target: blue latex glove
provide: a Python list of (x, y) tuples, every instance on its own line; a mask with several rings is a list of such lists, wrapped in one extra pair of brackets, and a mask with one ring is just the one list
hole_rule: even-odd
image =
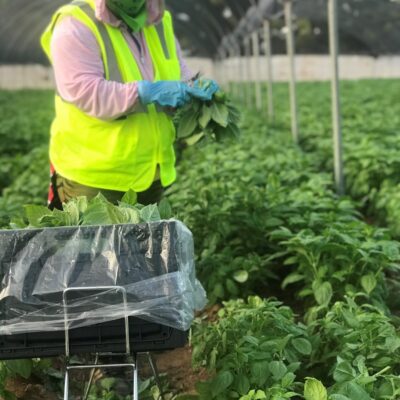
[(197, 98), (204, 101), (208, 101), (212, 99), (213, 95), (220, 89), (218, 84), (213, 80), (207, 79), (202, 78), (195, 81), (192, 87), (190, 87), (189, 92), (192, 97)]
[(146, 105), (156, 103), (161, 106), (177, 108), (184, 105), (190, 101), (189, 86), (185, 83), (178, 81), (160, 81), (158, 82), (140, 81), (138, 85), (139, 98), (142, 104)]

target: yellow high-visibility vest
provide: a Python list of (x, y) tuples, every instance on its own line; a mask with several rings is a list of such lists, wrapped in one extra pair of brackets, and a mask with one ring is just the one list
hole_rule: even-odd
[[(56, 94), (56, 116), (51, 128), (50, 151), (50, 159), (57, 172), (66, 178), (87, 186), (111, 190), (124, 191), (131, 189), (140, 192), (149, 188), (154, 179), (158, 165), (161, 181), (164, 187), (172, 184), (176, 179), (174, 147), (175, 130), (171, 117), (153, 105), (145, 107), (140, 105), (134, 112), (118, 120), (106, 121), (89, 116), (75, 106), (64, 101)], [(105, 79), (119, 81), (125, 83), (143, 80), (141, 73), (136, 62), (120, 29), (98, 21), (94, 14), (94, 0), (78, 0), (59, 9), (54, 15), (50, 24), (42, 35), (41, 44), (51, 62), (51, 39), (56, 24), (65, 16), (72, 16), (87, 26), (97, 39), (102, 56), (105, 74)], [(171, 15), (166, 11), (162, 21), (156, 26), (149, 26), (143, 29), (145, 37), (153, 63), (155, 76), (154, 81), (165, 80), (181, 80), (181, 70), (177, 52)]]

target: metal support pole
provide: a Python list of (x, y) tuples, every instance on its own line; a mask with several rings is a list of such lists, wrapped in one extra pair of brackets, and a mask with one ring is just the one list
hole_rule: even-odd
[(264, 48), (267, 66), (268, 82), (268, 115), (271, 122), (274, 118), (274, 113), (273, 90), (273, 74), (272, 55), (271, 34), (271, 30), (270, 23), (267, 19), (264, 23)]
[(236, 63), (236, 80), (235, 78), (236, 84), (236, 89), (235, 94), (237, 99), (241, 98), (240, 97), (241, 91), (241, 84), (240, 86), (242, 76), (241, 65), (241, 48), (239, 44), (235, 42), (236, 54), (236, 58), (237, 56)]
[(285, 13), (285, 17), (287, 32), (287, 51), (289, 60), (290, 78), (290, 97), (292, 120), (292, 133), (295, 143), (299, 143), (299, 135), (298, 112), (297, 106), (296, 83), (295, 60), (295, 49), (294, 40), (293, 23), (292, 0), (285, 0), (284, 7)]
[(245, 41), (245, 65), (246, 77), (245, 81), (246, 85), (246, 104), (248, 108), (250, 108), (252, 104), (252, 96), (250, 83), (251, 81), (251, 52), (250, 37), (247, 37)]
[(240, 51), (239, 62), (240, 78), (239, 93), (241, 94), (240, 98), (244, 100), (245, 100), (245, 93), (246, 73), (246, 68), (245, 49), (243, 44), (243, 46), (239, 45), (239, 53)]
[(254, 89), (255, 87), (255, 92), (256, 106), (257, 110), (262, 110), (262, 90), (260, 72), (261, 68), (260, 63), (260, 49), (259, 34), (257, 31), (252, 34), (252, 46), (253, 50), (254, 62), (253, 67), (254, 65), (253, 71), (255, 82)]
[(339, 82), (339, 64), (338, 60), (339, 50), (337, 0), (328, 0), (328, 9), (329, 29), (330, 47), (332, 70), (332, 115), (333, 131), (334, 153), (334, 170), (336, 187), (339, 195), (343, 195), (345, 191), (345, 186), (343, 168), (343, 151), (342, 140), (341, 117), (340, 91)]
[(69, 400), (69, 372), (68, 368), (66, 368), (64, 382), (64, 400)]
[(235, 84), (235, 63), (234, 65), (235, 59), (235, 50), (233, 46), (229, 46), (229, 59), (228, 57), (229, 63), (229, 72), (228, 70), (229, 78), (229, 91), (232, 96), (234, 94)]
[(229, 91), (229, 73), (226, 72), (228, 67), (229, 54), (225, 49), (222, 53), (221, 58), (220, 70), (220, 74), (222, 78), (223, 83), (225, 87), (225, 90)]
[[(84, 393), (82, 399), (83, 400), (87, 400), (89, 396), (91, 388), (93, 384), (94, 377), (96, 369), (94, 367), (90, 372), (89, 379), (88, 383), (84, 391)], [(94, 360), (94, 365), (97, 365), (99, 361), (99, 355), (100, 354), (96, 353), (95, 362)]]
[(150, 352), (147, 352), (147, 356), (157, 387), (158, 386), (160, 393), (160, 400), (165, 400), (162, 386), (158, 370), (157, 365)]
[(221, 82), (224, 89), (225, 90), (227, 90), (227, 77), (225, 73), (224, 73), (225, 55), (224, 53), (223, 53), (220, 58), (219, 63), (219, 81)]
[(219, 54), (216, 60), (217, 79), (222, 88), (226, 89), (225, 86), (225, 76), (222, 72), (223, 57), (222, 54)]
[(219, 58), (220, 57), (216, 56), (213, 61), (213, 66), (215, 78), (216, 80), (219, 84), (221, 87), (223, 84), (222, 80), (221, 82), (220, 71), (220, 67)]

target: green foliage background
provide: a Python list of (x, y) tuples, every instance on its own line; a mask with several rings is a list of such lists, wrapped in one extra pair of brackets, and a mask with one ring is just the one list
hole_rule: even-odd
[[(296, 147), (291, 140), (287, 85), (275, 84), (276, 118), (274, 122), (267, 121), (266, 112), (245, 111), (241, 123), (242, 137), (238, 140), (226, 140), (221, 143), (200, 143), (184, 151), (178, 167), (178, 180), (168, 193), (175, 215), (189, 226), (195, 237), (197, 270), (212, 303), (221, 304), (216, 321), (199, 317), (193, 328), (194, 365), (208, 368), (212, 379), (198, 384), (199, 399), (285, 399), (290, 398), (312, 400), (393, 400), (400, 397), (400, 336), (399, 325), (400, 223), (399, 173), (400, 80), (342, 82), (343, 125), (347, 197), (339, 198), (335, 195), (332, 174), (332, 147), (329, 87), (328, 83), (306, 83), (298, 85), (301, 143)], [(0, 134), (1, 176), (0, 225), (7, 227), (10, 219), (21, 215), (21, 205), (28, 203), (44, 205), (48, 184), (47, 139), (53, 111), (50, 92), (0, 92), (1, 115)], [(10, 366), (3, 366), (2, 373), (10, 372)]]

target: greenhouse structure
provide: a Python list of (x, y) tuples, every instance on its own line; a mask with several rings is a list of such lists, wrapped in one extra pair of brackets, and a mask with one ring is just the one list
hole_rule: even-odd
[(0, 400), (214, 400), (400, 400), (400, 0), (0, 0)]

